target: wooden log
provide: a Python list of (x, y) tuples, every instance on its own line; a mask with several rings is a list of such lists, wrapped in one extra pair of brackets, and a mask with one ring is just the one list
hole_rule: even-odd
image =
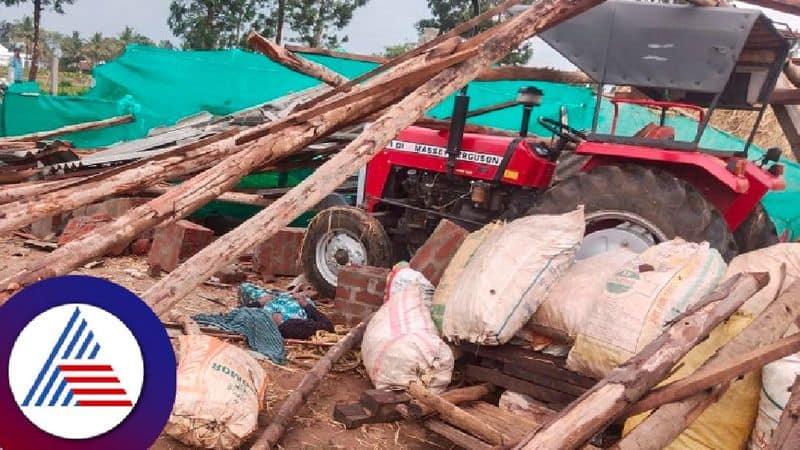
[(368, 317), (353, 329), (325, 354), (304, 377), (297, 387), (281, 405), (268, 426), (252, 446), (252, 450), (264, 450), (274, 447), (281, 439), (286, 430), (288, 424), (298, 411), (306, 402), (309, 396), (319, 385), (335, 363), (348, 351), (360, 343), (367, 325), (372, 317)]
[(106, 197), (139, 190), (153, 184), (195, 172), (214, 165), (222, 158), (239, 150), (235, 144), (236, 128), (230, 131), (195, 142), (179, 146), (169, 152), (90, 177), (75, 179), (53, 192), (23, 199), (0, 206), (0, 235), (19, 229), (40, 219), (49, 217), (93, 203)]
[(220, 268), (226, 265), (257, 243), (272, 236), (301, 214), (318, 203), (390, 143), (400, 131), (411, 125), (425, 113), (478, 75), (480, 71), (494, 63), (531, 36), (594, 6), (602, 0), (539, 0), (525, 12), (509, 22), (499, 25), (503, 30), (481, 45), (478, 55), (455, 66), (442, 71), (392, 107), (344, 149), (324, 164), (295, 188), (236, 229), (228, 233), (192, 257), (147, 291), (143, 296), (158, 314), (169, 310), (172, 306)]
[(687, 377), (659, 388), (655, 389), (626, 411), (625, 415), (632, 416), (646, 412), (667, 404), (682, 400), (716, 386), (733, 380), (760, 369), (765, 365), (800, 351), (800, 333), (788, 337), (738, 356), (736, 360), (702, 369)]
[[(261, 207), (265, 207), (273, 203), (274, 200), (265, 198), (259, 195), (239, 192), (226, 192), (217, 197), (217, 200), (232, 203)], [(157, 185), (146, 189), (142, 192), (146, 194), (162, 195), (168, 192), (173, 187), (161, 185)]]
[(743, 3), (759, 6), (772, 9), (794, 15), (800, 15), (800, 2), (797, 0), (743, 0)]
[(73, 184), (75, 180), (71, 179), (61, 179), (63, 180), (43, 181), (38, 181), (8, 185), (0, 187), (0, 205), (21, 200), (46, 193), (55, 191), (62, 188)]
[(773, 90), (772, 94), (770, 95), (769, 102), (770, 105), (800, 105), (800, 89), (794, 88), (778, 88)]
[[(28, 262), (23, 268), (0, 272), (0, 290), (12, 291), (41, 279), (66, 274), (75, 268), (104, 254), (124, 240), (130, 241), (142, 232), (165, 222), (179, 220), (235, 186), (241, 178), (256, 168), (281, 159), (306, 147), (316, 141), (373, 113), (404, 97), (413, 90), (414, 85), (394, 83), (368, 97), (312, 117), (303, 122), (291, 125), (237, 149), (236, 153), (216, 163), (213, 167), (176, 187), (165, 194), (128, 212), (111, 223), (98, 228), (80, 238), (37, 260)], [(361, 89), (368, 89), (389, 79), (396, 79), (408, 75), (397, 68), (378, 77), (352, 92), (357, 97)], [(275, 123), (294, 120), (291, 116)], [(426, 73), (424, 69), (418, 69), (416, 73)], [(1, 305), (8, 298), (0, 298)], [(432, 66), (441, 61), (433, 61)]]
[(770, 441), (768, 449), (773, 450), (794, 450), (800, 448), (800, 375), (795, 380), (791, 391), (791, 395), (784, 409), (780, 419)]
[(331, 86), (335, 87), (346, 83), (348, 79), (326, 67), (300, 57), (283, 47), (268, 40), (255, 31), (252, 31), (247, 39), (248, 44), (256, 50), (264, 54), (273, 61), (285, 66), (294, 71), (307, 75), (322, 81)]
[[(475, 401), (487, 396), (494, 390), (489, 383), (478, 384), (478, 385), (455, 389), (446, 391), (440, 395), (444, 400), (456, 405), (471, 401)], [(418, 419), (430, 415), (436, 411), (432, 408), (424, 404), (416, 403), (410, 404), (402, 404), (396, 406), (396, 410), (404, 417)]]
[(633, 403), (637, 401), (669, 374), (672, 369), (691, 349), (708, 336), (711, 331), (741, 307), (747, 300), (767, 283), (769, 277), (764, 274), (740, 274), (723, 283), (713, 292), (700, 301), (688, 314), (677, 318), (666, 331), (637, 354), (612, 372), (608, 376), (561, 412), (557, 417), (534, 434), (525, 438), (517, 448), (532, 449), (578, 449), (595, 434), (614, 421)]
[(433, 393), (417, 382), (411, 382), (408, 388), (408, 392), (415, 400), (433, 410), (439, 415), (442, 420), (474, 435), (493, 445), (502, 445), (510, 442), (509, 438), (504, 436), (495, 429), (480, 420), (474, 416), (464, 411), (452, 403)]
[[(789, 327), (797, 318), (800, 311), (800, 283), (794, 283), (766, 308), (755, 320), (730, 342), (718, 350), (716, 354), (703, 365), (700, 370), (719, 368), (731, 362), (735, 362), (743, 355), (773, 343), (780, 339)], [(634, 449), (661, 448), (671, 442), (726, 391), (730, 383), (722, 383), (715, 388), (700, 393), (676, 403), (667, 404), (654, 411), (649, 417), (630, 432), (617, 446), (621, 449)]]
[(286, 49), (293, 52), (320, 55), (357, 61), (378, 63), (379, 64), (383, 64), (389, 61), (385, 58), (380, 56), (357, 54), (353, 53), (335, 51), (327, 49), (312, 47), (297, 45), (286, 45)]
[(11, 142), (26, 141), (39, 141), (66, 134), (75, 132), (91, 130), (109, 127), (115, 125), (131, 122), (135, 119), (133, 115), (124, 115), (98, 121), (84, 123), (66, 126), (58, 129), (47, 131), (32, 133), (24, 135), (7, 137), (0, 139), (0, 146)]
[(429, 51), (447, 40), (461, 35), (471, 30), (478, 25), (483, 23), (509, 10), (510, 8), (523, 2), (523, 0), (507, 0), (502, 3), (492, 8), (468, 21), (458, 25), (446, 33), (435, 38), (427, 43), (409, 51), (354, 79), (326, 93), (311, 101), (298, 105), (297, 110), (307, 109), (316, 103), (323, 101), (345, 92), (348, 92), (361, 83), (385, 71), (398, 66), (412, 59)]
[(498, 447), (487, 444), (479, 439), (438, 420), (429, 420), (425, 422), (425, 427), (431, 431), (442, 436), (461, 447), (467, 450), (494, 450)]
[(588, 84), (595, 82), (582, 72), (574, 71), (562, 71), (550, 68), (541, 68), (514, 66), (505, 66), (490, 69), (483, 71), (477, 80), (480, 81), (543, 81), (570, 84)]

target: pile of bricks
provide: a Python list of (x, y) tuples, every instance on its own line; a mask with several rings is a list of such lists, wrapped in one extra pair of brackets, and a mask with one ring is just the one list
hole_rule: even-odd
[(276, 276), (296, 276), (303, 272), (300, 262), (300, 254), (305, 233), (305, 229), (288, 227), (283, 229), (270, 239), (256, 246), (253, 251), (253, 268), (262, 278), (266, 282), (273, 282)]
[(169, 272), (173, 270), (182, 262), (200, 251), (214, 240), (214, 232), (209, 229), (185, 220), (181, 220), (174, 223), (156, 228), (153, 238), (153, 242), (148, 255), (148, 262), (150, 273), (156, 275), (163, 271)]
[[(335, 311), (331, 318), (334, 323), (352, 326), (357, 324), (370, 314), (378, 310), (384, 301), (387, 277), (390, 269), (366, 266), (349, 266), (339, 271), (336, 295), (334, 306)], [(425, 244), (415, 253), (410, 262), (411, 267), (419, 271), (436, 286), (439, 282), (449, 263), (468, 234), (465, 229), (447, 220), (442, 220)]]
[[(112, 221), (112, 217), (106, 214), (98, 214), (90, 216), (81, 216), (72, 218), (67, 224), (58, 241), (60, 247), (70, 242), (78, 239), (98, 228)], [(112, 256), (118, 256), (124, 254), (128, 246), (128, 243), (122, 243), (111, 249), (108, 254)]]

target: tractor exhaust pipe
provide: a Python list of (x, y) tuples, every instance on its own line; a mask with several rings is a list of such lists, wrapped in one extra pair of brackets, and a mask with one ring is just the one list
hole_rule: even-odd
[(447, 168), (448, 174), (452, 174), (454, 170), (458, 156), (459, 156), (465, 128), (469, 107), (470, 97), (463, 92), (455, 97), (447, 147), (447, 157), (448, 155)]

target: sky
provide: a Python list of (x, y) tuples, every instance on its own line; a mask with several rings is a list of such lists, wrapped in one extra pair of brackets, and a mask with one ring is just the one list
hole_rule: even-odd
[[(166, 39), (178, 44), (179, 40), (170, 32), (166, 22), (169, 12), (170, 0), (76, 0), (74, 5), (66, 5), (64, 16), (46, 11), (43, 16), (43, 28), (68, 34), (77, 29), (86, 38), (98, 31), (106, 35), (116, 35), (127, 25), (157, 42)], [(414, 25), (417, 21), (428, 16), (426, 0), (370, 0), (366, 6), (356, 10), (353, 20), (343, 32), (350, 40), (344, 47), (351, 52), (369, 54), (381, 53), (386, 46), (417, 40), (417, 32)], [(533, 39), (534, 57), (530, 65), (563, 69), (573, 68), (570, 64), (540, 40)], [(0, 20), (15, 20), (31, 14), (30, 4), (16, 7), (0, 6)], [(773, 20), (787, 23), (794, 29), (800, 29), (800, 18), (764, 9)], [(738, 2), (742, 7), (753, 7)]]

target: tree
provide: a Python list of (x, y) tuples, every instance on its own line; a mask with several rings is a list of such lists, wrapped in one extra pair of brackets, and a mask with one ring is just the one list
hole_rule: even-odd
[(84, 56), (84, 41), (79, 32), (74, 30), (70, 36), (65, 38), (61, 43), (62, 61), (61, 65), (65, 70), (69, 70), (75, 67), (78, 67)]
[(84, 46), (82, 51), (85, 56), (91, 61), (92, 65), (96, 65), (101, 62), (110, 60), (119, 55), (124, 49), (124, 45), (120, 39), (104, 37), (100, 32), (94, 34)]
[(397, 57), (415, 48), (417, 44), (411, 43), (405, 43), (401, 44), (398, 44), (385, 47), (383, 56), (387, 58), (392, 59)]
[(167, 49), (173, 49), (175, 48), (172, 42), (168, 40), (162, 40), (158, 43), (158, 47), (160, 48)]
[[(29, 75), (29, 81), (35, 81), (37, 76), (40, 48), (40, 35), (41, 15), (44, 10), (49, 7), (54, 11), (60, 14), (64, 14), (63, 6), (69, 4), (73, 4), (75, 0), (30, 0), (33, 5), (33, 49), (31, 57), (31, 65)], [(26, 2), (29, 0), (2, 0), (6, 6), (15, 6)]]
[(155, 44), (151, 39), (145, 36), (134, 31), (133, 27), (126, 26), (119, 36), (119, 40), (122, 42), (123, 46), (127, 46), (129, 44), (138, 44), (143, 45), (154, 46)]
[(347, 36), (340, 37), (338, 32), (348, 25), (352, 19), (353, 13), (356, 9), (366, 4), (370, 0), (286, 0), (287, 20), (293, 31), (299, 35), (299, 41), (310, 47), (320, 47), (337, 48), (341, 43), (349, 41)]
[[(273, 4), (274, 0), (173, 0), (170, 6), (170, 15), (168, 19), (168, 24), (173, 33), (183, 38), (183, 47), (187, 49), (216, 49), (236, 47), (242, 46), (248, 32), (253, 27), (266, 31), (264, 25), (272, 15), (266, 12)], [(272, 37), (272, 33), (267, 32), (266, 35)]]
[[(443, 33), (468, 20), (475, 16), (473, 5), (473, 0), (427, 0), (429, 9), (433, 17), (419, 21), (416, 26), (420, 32), (426, 28), (433, 28), (438, 29)], [(499, 64), (512, 65), (519, 65), (526, 64), (532, 55), (531, 45), (526, 43), (503, 59)], [(479, 0), (480, 11), (484, 11), (498, 4), (503, 0)], [(488, 21), (476, 27), (478, 32), (483, 31), (494, 25), (493, 21)], [(525, 1), (529, 5), (531, 1)]]

